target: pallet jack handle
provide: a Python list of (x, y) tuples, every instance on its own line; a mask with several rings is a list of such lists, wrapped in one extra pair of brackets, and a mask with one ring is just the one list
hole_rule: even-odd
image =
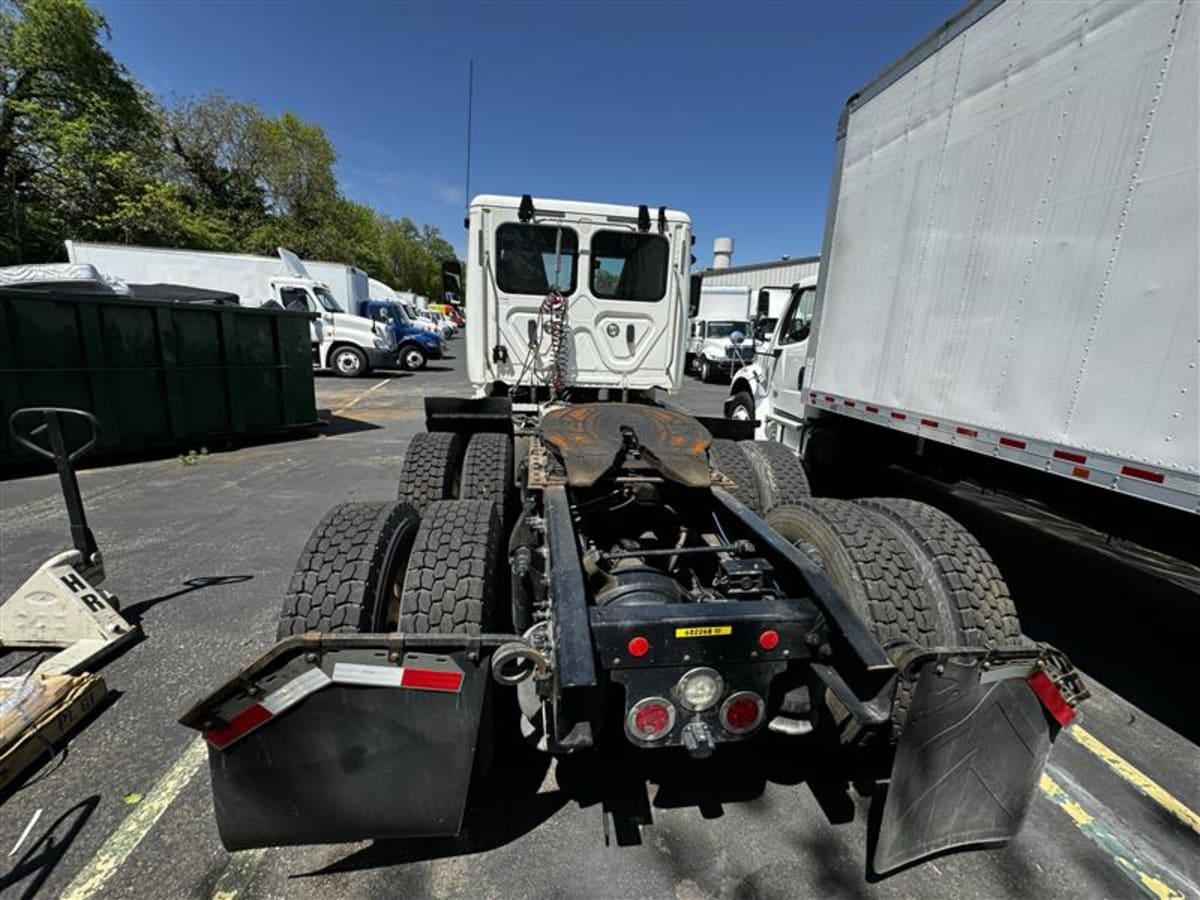
[[(73, 463), (95, 446), (100, 423), (95, 416), (85, 411), (71, 408), (39, 407), (18, 409), (10, 415), (9, 430), (14, 440), (29, 450), (54, 462), (58, 473), (68, 515), (73, 546), (81, 553), (85, 566), (89, 568), (101, 566), (101, 557), (96, 541), (87, 521)], [(90, 430), (90, 438), (79, 447), (68, 452), (63, 426), (64, 417), (77, 417), (86, 422)], [(43, 434), (48, 436), (49, 448), (33, 439)]]

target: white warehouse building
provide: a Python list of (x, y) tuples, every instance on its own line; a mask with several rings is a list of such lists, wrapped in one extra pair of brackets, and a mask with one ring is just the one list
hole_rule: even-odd
[(806, 278), (818, 275), (819, 260), (817, 256), (797, 258), (785, 257), (775, 261), (732, 266), (733, 239), (721, 236), (714, 241), (713, 252), (713, 268), (693, 271), (692, 276), (702, 278), (704, 284), (712, 286), (736, 286), (749, 287), (755, 292), (763, 288), (776, 287), (788, 287)]

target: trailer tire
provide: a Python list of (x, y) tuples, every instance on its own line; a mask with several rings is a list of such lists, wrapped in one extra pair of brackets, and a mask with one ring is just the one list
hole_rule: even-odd
[(755, 471), (764, 512), (768, 512), (773, 508), (810, 498), (812, 494), (806, 473), (800, 460), (792, 450), (775, 441), (765, 440), (744, 441), (738, 445), (749, 460)]
[(499, 504), (503, 518), (506, 522), (514, 490), (513, 440), (509, 435), (498, 433), (478, 433), (471, 436), (466, 449), (462, 468), (460, 495), (463, 499), (475, 499), (490, 500)]
[(733, 497), (759, 515), (763, 514), (763, 499), (760, 492), (759, 480), (749, 457), (742, 449), (744, 444), (727, 439), (714, 439), (710, 442), (709, 451), (710, 462), (715, 469), (735, 483), (729, 492)]
[(461, 435), (451, 432), (422, 432), (415, 435), (410, 442), (403, 462), (397, 494), (398, 500), (410, 504), (421, 512), (433, 501), (456, 498), (459, 494), (459, 483), (466, 443)]
[[(823, 571), (833, 586), (865, 623), (885, 650), (892, 644), (910, 642), (929, 647), (942, 644), (952, 637), (923, 584), (917, 562), (894, 532), (877, 521), (873, 514), (852, 502), (821, 497), (777, 507), (766, 515), (767, 525), (793, 544), (804, 547), (807, 556), (823, 560)], [(913, 685), (901, 680), (893, 702), (891, 740), (897, 741), (903, 729), (911, 702)], [(833, 703), (830, 708), (839, 727), (846, 731), (848, 716)]]
[(1030, 642), (1022, 635), (1019, 619), (1007, 586), (999, 570), (987, 552), (964, 526), (937, 508), (915, 500), (895, 498), (868, 498), (857, 502), (898, 530), (902, 539), (910, 543), (910, 551), (922, 565), (926, 586), (952, 619), (962, 644), (966, 646), (996, 648), (1028, 646)]
[(499, 604), (495, 600), (500, 579), (498, 569), (503, 548), (503, 525), (497, 505), (489, 500), (445, 500), (432, 503), (424, 513), (412, 547), (400, 603), (399, 631), (411, 633), (461, 633), (476, 635), (496, 627)]
[(400, 593), (410, 553), (421, 522), (419, 513), (409, 505), (392, 502), (354, 502), (335, 505), (316, 526), (298, 559), (284, 601), (277, 630), (278, 639), (308, 632), (370, 632), (391, 630), (398, 620)]

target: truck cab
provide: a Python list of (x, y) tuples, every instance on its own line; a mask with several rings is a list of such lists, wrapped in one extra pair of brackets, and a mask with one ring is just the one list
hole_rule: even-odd
[(365, 376), (372, 368), (389, 367), (395, 364), (397, 345), (391, 333), (371, 319), (345, 312), (327, 285), (313, 278), (297, 256), (284, 248), (279, 248), (278, 252), (289, 275), (271, 278), (269, 282), (272, 299), (286, 309), (302, 309), (315, 314), (310, 325), (314, 366), (330, 370), (342, 377)]
[(469, 379), (478, 395), (520, 391), (540, 396), (555, 393), (568, 383), (575, 389), (676, 392), (682, 379), (684, 334), (688, 304), (691, 226), (688, 215), (671, 209), (514, 196), (482, 195), (472, 199), (468, 218), (469, 236), (466, 318), (473, 323), (466, 336)]
[(440, 360), (443, 354), (443, 342), (439, 335), (420, 327), (412, 321), (402, 304), (393, 300), (372, 300), (368, 301), (364, 311), (367, 317), (381, 326), (390, 334), (396, 345), (396, 359), (403, 368), (413, 370), (423, 369), (429, 359)]
[(758, 419), (758, 437), (776, 436), (769, 423), (783, 419), (798, 424), (804, 417), (802, 390), (816, 298), (817, 278), (811, 277), (794, 285), (790, 290), (786, 306), (768, 338), (759, 345), (752, 361), (733, 374), (729, 396), (725, 402), (726, 417), (741, 420)]

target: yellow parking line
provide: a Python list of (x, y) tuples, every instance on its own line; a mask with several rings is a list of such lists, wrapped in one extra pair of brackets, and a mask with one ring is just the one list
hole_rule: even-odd
[(1080, 804), (1068, 796), (1061, 786), (1044, 772), (1039, 781), (1039, 787), (1042, 793), (1068, 816), (1077, 828), (1100, 849), (1107, 854), (1122, 873), (1145, 893), (1157, 900), (1185, 900), (1185, 894), (1158, 877), (1147, 872), (1143, 864), (1125, 844), (1106, 825), (1099, 821)]
[(360, 401), (370, 394), (389, 383), (390, 379), (384, 379), (371, 387), (363, 391), (347, 404), (338, 409), (334, 410), (334, 415), (339, 415), (354, 406)]
[(1192, 810), (1148, 776), (1143, 773), (1090, 733), (1077, 724), (1067, 730), (1071, 737), (1105, 763), (1119, 776), (1172, 814), (1181, 822), (1200, 835), (1200, 815)]
[(110, 836), (87, 864), (79, 872), (62, 894), (60, 900), (86, 900), (100, 893), (108, 881), (128, 858), (195, 774), (206, 757), (206, 743), (197, 737), (185, 750)]

